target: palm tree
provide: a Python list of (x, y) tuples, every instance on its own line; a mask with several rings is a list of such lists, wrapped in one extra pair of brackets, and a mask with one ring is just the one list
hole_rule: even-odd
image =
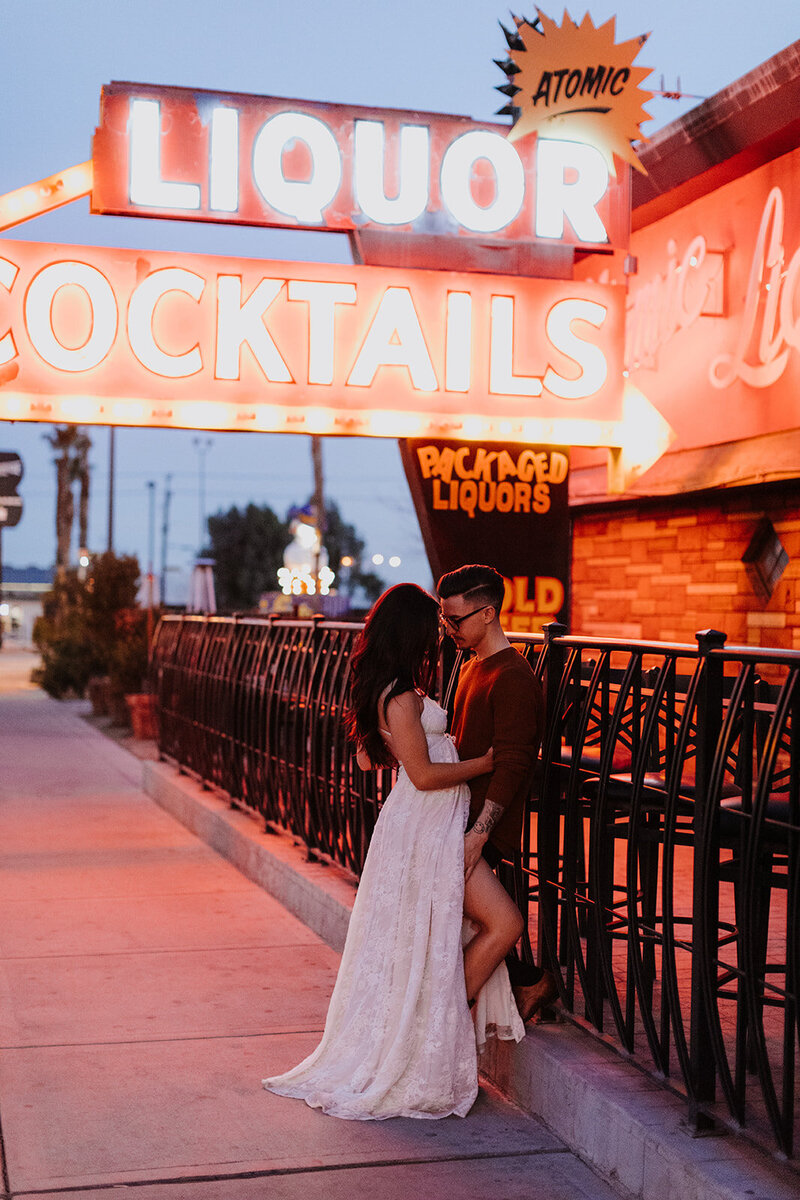
[(88, 534), (89, 468), (88, 455), (92, 440), (75, 425), (55, 426), (52, 433), (43, 435), (58, 456), (54, 459), (57, 479), (56, 516), (56, 576), (62, 579), (70, 565), (72, 534), (75, 512), (73, 483), (77, 481), (80, 486), (79, 513), (79, 543), (84, 548)]
[(83, 431), (77, 433), (73, 448), (73, 474), (79, 486), (78, 527), (78, 542), (80, 549), (88, 548), (88, 526), (90, 487), (90, 475), (89, 452), (92, 445), (91, 438)]
[(58, 453), (54, 460), (57, 480), (56, 511), (56, 578), (62, 578), (69, 567), (71, 538), (74, 515), (74, 503), (72, 491), (72, 474), (71, 451), (77, 431), (77, 426), (55, 426), (52, 433), (43, 435), (52, 448)]

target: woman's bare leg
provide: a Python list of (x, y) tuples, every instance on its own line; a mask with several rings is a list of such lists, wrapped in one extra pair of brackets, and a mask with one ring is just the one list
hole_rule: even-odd
[(465, 884), (464, 913), (479, 930), (465, 949), (464, 963), (467, 997), (471, 1004), (482, 987), (522, 934), (524, 925), (520, 911), (503, 888), (487, 863), (481, 859)]

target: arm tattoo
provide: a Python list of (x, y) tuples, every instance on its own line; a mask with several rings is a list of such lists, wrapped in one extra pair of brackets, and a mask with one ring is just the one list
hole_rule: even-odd
[(504, 811), (502, 806), (489, 800), (487, 800), (482, 811), (472, 827), (472, 831), (482, 835), (488, 835), (494, 827)]

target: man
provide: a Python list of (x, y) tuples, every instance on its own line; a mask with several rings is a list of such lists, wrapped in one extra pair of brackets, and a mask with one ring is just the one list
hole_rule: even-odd
[[(461, 759), (475, 756), (491, 745), (495, 754), (493, 773), (472, 780), (469, 824), (465, 837), (465, 872), (467, 879), (482, 855), (494, 870), (503, 858), (511, 858), (520, 845), (525, 802), (541, 740), (544, 720), (543, 691), (529, 664), (509, 642), (499, 621), (504, 595), (504, 578), (490, 566), (473, 564), (443, 575), (438, 584), (442, 625), (459, 650), (474, 653), (461, 669), (456, 695), (452, 731)], [(531, 1020), (558, 995), (553, 973), (524, 963), (513, 954), (506, 960), (514, 993), (523, 1021)]]

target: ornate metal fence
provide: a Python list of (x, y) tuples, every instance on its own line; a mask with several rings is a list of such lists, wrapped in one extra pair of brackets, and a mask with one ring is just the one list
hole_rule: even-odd
[(225, 792), (235, 803), (259, 813), (269, 825), (280, 826), (303, 840), (309, 852), (328, 857), (359, 875), (380, 806), (391, 787), (391, 771), (360, 772), (343, 731), (342, 714), (349, 673), (349, 653), (360, 626), (335, 622), (203, 617), (167, 617), (159, 624), (154, 642), (151, 671), (159, 714), (159, 751), (205, 782)]
[[(725, 646), (724, 635), (707, 631), (694, 646), (569, 637), (555, 624), (542, 635), (515, 638), (544, 683), (548, 714), (540, 770), (533, 786), (521, 853), (511, 867), (542, 958), (556, 973), (565, 1006), (574, 1018), (622, 1050), (687, 1099), (690, 1119), (698, 1130), (720, 1121), (791, 1157), (797, 1145), (797, 1059), (800, 1030), (800, 653)], [(151, 661), (162, 754), (272, 823), (302, 838), (310, 853), (326, 855), (358, 875), (378, 811), (391, 785), (391, 772), (361, 773), (341, 729), (351, 648), (359, 626), (335, 622), (184, 617), (161, 621)], [(443, 663), (441, 695), (451, 699), (459, 663)]]

